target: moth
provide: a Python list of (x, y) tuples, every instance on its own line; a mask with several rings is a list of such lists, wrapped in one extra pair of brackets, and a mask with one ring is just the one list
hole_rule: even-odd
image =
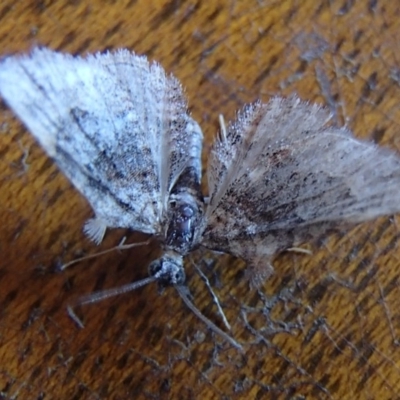
[[(347, 128), (334, 126), (326, 109), (318, 105), (302, 101), (296, 96), (285, 98), (275, 97), (265, 104), (259, 101), (245, 106), (227, 126), (223, 124), (209, 156), (207, 173), (209, 196), (205, 201), (201, 189), (201, 156), (203, 135), (199, 125), (189, 114), (181, 83), (158, 64), (126, 50), (76, 57), (42, 48), (33, 50), (30, 54), (5, 57), (0, 64), (0, 93), (4, 100), (23, 122), (62, 171), (90, 203), (96, 215), (84, 225), (85, 234), (97, 243), (101, 242), (107, 228), (126, 228), (156, 236), (165, 253), (150, 265), (150, 278), (143, 283), (155, 280), (181, 289), (185, 280), (183, 258), (199, 246), (232, 254), (246, 261), (252, 286), (260, 285), (273, 271), (271, 262), (275, 254), (337, 228), (400, 212), (400, 158), (398, 154), (369, 142), (357, 140)], [(183, 290), (180, 295), (187, 300)]]

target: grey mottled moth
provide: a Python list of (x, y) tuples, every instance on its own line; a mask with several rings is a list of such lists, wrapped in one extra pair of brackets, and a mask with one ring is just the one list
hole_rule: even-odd
[[(252, 284), (258, 285), (272, 272), (271, 259), (280, 251), (325, 234), (332, 229), (400, 211), (400, 158), (398, 154), (368, 142), (358, 140), (345, 128), (338, 128), (329, 123), (330, 116), (325, 108), (299, 100), (295, 95), (289, 98), (273, 98), (266, 104), (259, 102), (245, 106), (237, 115), (236, 120), (223, 127), (213, 146), (209, 159), (207, 172), (209, 197), (205, 203), (200, 187), (202, 138), (201, 129), (189, 114), (181, 85), (177, 79), (165, 73), (161, 66), (126, 50), (92, 55), (82, 58), (37, 48), (28, 55), (7, 57), (0, 63), (0, 93), (64, 173), (91, 204), (96, 216), (83, 226), (87, 235), (97, 243), (102, 241), (106, 228), (121, 227), (156, 235), (164, 250), (163, 256), (150, 265), (151, 277), (126, 288), (132, 289), (154, 280), (175, 286), (188, 305), (192, 306), (182, 288), (185, 280), (183, 257), (199, 246), (228, 253), (246, 260)], [(108, 291), (89, 297), (87, 302), (108, 296)], [(220, 331), (204, 317), (209, 326)], [(127, 290), (123, 287), (112, 294)]]

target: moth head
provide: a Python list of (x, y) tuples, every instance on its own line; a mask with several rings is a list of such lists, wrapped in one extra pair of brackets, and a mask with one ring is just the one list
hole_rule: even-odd
[(161, 288), (168, 286), (184, 285), (185, 279), (185, 274), (183, 266), (183, 261), (182, 257), (178, 254), (170, 252), (172, 253), (166, 253), (158, 259), (152, 262), (149, 266), (149, 272), (150, 276), (156, 278)]

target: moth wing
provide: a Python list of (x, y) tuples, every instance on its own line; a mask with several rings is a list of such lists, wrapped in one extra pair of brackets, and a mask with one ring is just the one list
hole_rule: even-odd
[(258, 103), (245, 107), (235, 122), (229, 124), (225, 136), (223, 129), (220, 139), (215, 142), (209, 161), (208, 172), (210, 199), (206, 213), (202, 244), (207, 247), (230, 253), (242, 258), (248, 262), (253, 283), (258, 284), (273, 271), (269, 261), (274, 254), (289, 247), (322, 235), (328, 231), (343, 225), (358, 223), (383, 215), (392, 214), (400, 211), (400, 157), (395, 153), (367, 142), (358, 140), (345, 128), (338, 128), (328, 125), (329, 115), (327, 110), (292, 97), (287, 99), (274, 98), (267, 104)]
[(96, 241), (101, 241), (106, 227), (125, 227), (151, 234), (159, 234), (162, 230), (162, 220), (171, 187), (185, 168), (192, 167), (199, 171), (202, 134), (197, 124), (188, 116), (186, 103), (180, 83), (173, 76), (167, 76), (161, 66), (155, 63), (150, 64), (145, 57), (122, 50), (111, 53), (91, 55), (84, 58), (54, 52), (47, 49), (35, 49), (30, 55), (8, 57), (0, 63), (0, 92), (2, 96), (70, 180), (89, 201), (96, 214), (96, 219), (85, 226), (85, 231)]

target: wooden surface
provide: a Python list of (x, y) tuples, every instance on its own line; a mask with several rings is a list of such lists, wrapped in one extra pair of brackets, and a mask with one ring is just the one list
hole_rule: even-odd
[[(91, 254), (99, 250), (82, 235), (81, 226), (92, 213), (87, 203), (67, 181), (4, 104), (0, 114), (0, 305), (0, 399), (9, 399), (329, 399), (396, 399), (400, 392), (400, 276), (399, 218), (384, 218), (304, 247), (313, 249), (313, 256), (291, 253), (280, 255), (275, 262), (276, 273), (259, 292), (250, 291), (244, 277), (244, 263), (229, 256), (200, 253), (193, 255), (196, 263), (203, 267), (222, 302), (236, 339), (245, 344), (243, 355), (215, 336), (184, 306), (172, 288), (159, 295), (155, 286), (78, 309), (86, 327), (79, 330), (66, 314), (66, 306), (81, 295), (147, 277), (147, 264), (158, 255), (156, 244), (90, 260), (58, 274), (54, 267), (83, 253)], [(205, 132), (204, 162), (218, 126), (218, 113), (230, 119), (245, 102), (298, 92), (301, 98), (328, 104), (339, 123), (346, 123), (357, 135), (400, 150), (400, 68), (400, 5), (394, 1), (201, 1), (19, 1), (2, 0), (0, 7), (0, 54), (23, 52), (38, 44), (78, 54), (124, 46), (157, 61), (183, 81), (193, 115)], [(188, 284), (198, 307), (222, 328), (221, 320), (204, 285), (187, 262)], [(117, 230), (108, 234), (100, 249), (111, 248), (126, 234), (129, 241), (141, 241), (145, 236)]]

